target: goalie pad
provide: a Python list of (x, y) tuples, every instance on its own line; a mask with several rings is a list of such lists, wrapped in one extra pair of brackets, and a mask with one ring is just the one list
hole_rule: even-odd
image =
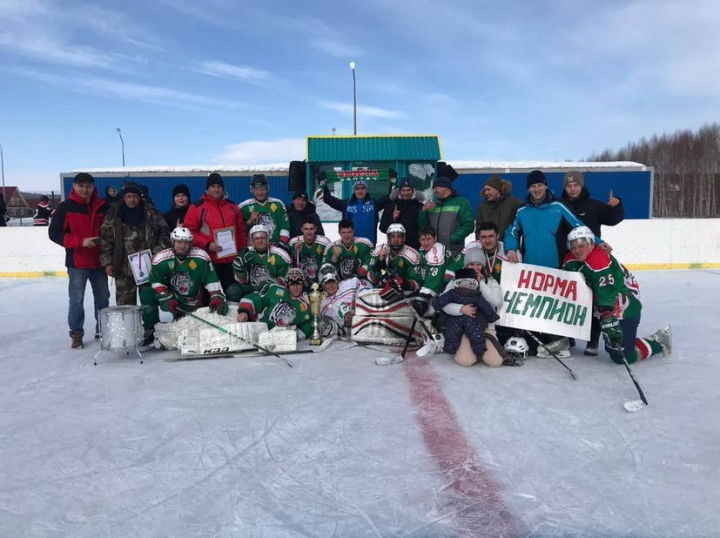
[[(383, 317), (378, 315), (368, 316), (355, 315), (352, 319), (351, 332), (352, 340), (359, 342), (370, 343), (376, 343), (390, 345), (403, 345), (407, 339), (414, 320), (415, 320), (414, 310), (412, 316), (398, 316), (400, 317), (389, 316)], [(416, 342), (423, 342), (423, 333), (420, 328), (416, 325), (412, 338)]]
[(297, 333), (295, 328), (281, 327), (278, 326), (269, 331), (263, 332), (259, 335), (258, 345), (264, 349), (276, 353), (280, 353), (294, 351), (297, 349)]
[(257, 350), (256, 344), (260, 335), (268, 330), (266, 322), (231, 322), (223, 326), (230, 334), (221, 331), (215, 328), (207, 326), (199, 328), (190, 327), (185, 329), (179, 334), (177, 346), (181, 355), (194, 355)]
[(415, 311), (404, 296), (391, 301), (384, 300), (380, 295), (380, 289), (372, 289), (358, 292), (355, 304), (355, 312), (357, 316), (369, 317), (370, 316), (387, 318), (388, 317), (415, 317)]

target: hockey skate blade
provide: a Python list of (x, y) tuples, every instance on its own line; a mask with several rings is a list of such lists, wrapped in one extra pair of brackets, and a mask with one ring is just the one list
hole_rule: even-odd
[(631, 413), (634, 413), (643, 410), (647, 405), (638, 399), (639, 400), (625, 401), (624, 406), (625, 410)]
[(376, 365), (384, 366), (394, 364), (401, 363), (404, 359), (401, 355), (395, 355), (390, 357), (379, 357), (374, 360)]

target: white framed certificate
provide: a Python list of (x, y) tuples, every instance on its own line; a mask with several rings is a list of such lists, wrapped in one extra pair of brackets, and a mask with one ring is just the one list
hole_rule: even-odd
[(227, 227), (214, 230), (214, 242), (219, 245), (221, 250), (215, 254), (219, 258), (224, 258), (237, 255), (237, 248), (235, 238), (235, 227)]
[(128, 255), (129, 262), (133, 275), (135, 281), (138, 286), (149, 282), (152, 258), (152, 252), (149, 249)]

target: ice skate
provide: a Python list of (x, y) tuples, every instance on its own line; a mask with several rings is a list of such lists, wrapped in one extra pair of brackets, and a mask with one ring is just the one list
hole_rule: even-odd
[(441, 334), (434, 334), (432, 339), (429, 338), (426, 342), (421, 348), (416, 351), (416, 355), (419, 357), (423, 357), (437, 353), (442, 351), (444, 344), (444, 336)]
[(672, 351), (672, 333), (671, 326), (669, 325), (664, 328), (657, 331), (652, 335), (647, 338), (658, 343), (662, 346), (662, 357), (667, 357), (671, 355)]

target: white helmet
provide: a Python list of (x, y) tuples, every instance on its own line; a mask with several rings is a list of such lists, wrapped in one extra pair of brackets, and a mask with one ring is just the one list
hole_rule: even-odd
[(320, 268), (319, 273), (319, 282), (321, 285), (329, 281), (334, 281), (338, 282), (339, 278), (336, 270), (334, 266), (330, 263), (326, 263)]
[(386, 235), (390, 236), (388, 235), (395, 233), (399, 233), (405, 235), (406, 231), (404, 227), (401, 223), (393, 223), (388, 226), (387, 230)]
[(180, 241), (193, 242), (193, 236), (189, 229), (183, 226), (178, 226), (171, 231), (170, 237), (171, 241)]
[(529, 347), (525, 338), (521, 337), (513, 336), (505, 343), (504, 348), (507, 354), (514, 358), (518, 358), (522, 359), (526, 358), (529, 350)]
[(266, 226), (262, 224), (258, 224), (253, 226), (252, 226), (249, 232), (250, 239), (251, 238), (257, 233), (263, 233), (267, 236), (269, 236), (270, 235)]
[(587, 239), (590, 243), (594, 243), (595, 237), (593, 233), (588, 226), (580, 226), (573, 229), (568, 233), (567, 238), (567, 248), (570, 249), (573, 242), (580, 239)]

